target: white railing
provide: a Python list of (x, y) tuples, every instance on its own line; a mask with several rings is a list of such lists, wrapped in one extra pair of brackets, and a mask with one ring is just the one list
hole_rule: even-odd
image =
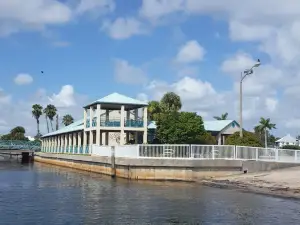
[(244, 160), (269, 161), (278, 162), (283, 162), (300, 163), (300, 150), (279, 149), (242, 146), (224, 145), (165, 145), (167, 144), (159, 145), (144, 144), (140, 145), (108, 146), (103, 146), (91, 145), (91, 155), (106, 156), (110, 157), (114, 147), (114, 153), (115, 157), (140, 158), (164, 158), (187, 159), (191, 159), (200, 160), (207, 159)]
[(138, 146), (139, 145), (125, 145), (123, 146), (115, 146), (115, 157), (124, 157), (133, 158), (137, 158), (139, 157)]
[(112, 153), (111, 146), (104, 146), (92, 145), (91, 153), (92, 155), (103, 156), (110, 157)]
[(144, 145), (139, 145), (139, 157), (154, 158), (191, 158), (191, 146), (189, 145), (156, 145), (142, 144)]

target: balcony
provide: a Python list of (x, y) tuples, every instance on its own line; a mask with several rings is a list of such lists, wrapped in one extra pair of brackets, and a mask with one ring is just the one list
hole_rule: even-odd
[(108, 120), (102, 119), (104, 120), (100, 120), (100, 126), (103, 127), (120, 127), (121, 125), (121, 120), (119, 119), (112, 119)]
[[(121, 127), (121, 119), (111, 119), (107, 120), (105, 119), (101, 119), (100, 122), (100, 127)], [(125, 122), (124, 127), (130, 128), (128, 127), (135, 128), (140, 128), (144, 127), (144, 123), (143, 120), (135, 120), (132, 119), (128, 120), (123, 121)], [(86, 122), (86, 128), (95, 127), (97, 126), (97, 119), (95, 116), (92, 120), (92, 122), (90, 125), (90, 119), (87, 119)]]
[(132, 120), (125, 120), (125, 127), (140, 128), (141, 128), (145, 125), (144, 124), (143, 120), (134, 120), (130, 119)]

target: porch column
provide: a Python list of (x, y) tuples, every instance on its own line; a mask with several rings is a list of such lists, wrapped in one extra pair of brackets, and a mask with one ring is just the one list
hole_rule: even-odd
[(145, 144), (147, 143), (148, 133), (148, 127), (147, 116), (148, 118), (147, 111), (147, 107), (144, 107), (143, 110), (143, 123), (144, 127), (143, 138), (143, 143)]
[[(135, 144), (138, 144), (138, 133), (136, 130), (134, 133)], [(137, 122), (138, 118), (138, 109), (135, 109), (134, 112), (134, 118)]]
[[(78, 148), (78, 153), (82, 153), (80, 151), (82, 145), (81, 142), (81, 132), (78, 132), (77, 134)], [(83, 132), (84, 132), (84, 131), (83, 130)]]
[(68, 146), (68, 142), (67, 135), (69, 134), (65, 133), (64, 140), (64, 152), (62, 153), (66, 153), (66, 150)]
[(225, 135), (222, 135), (222, 140), (224, 146), (225, 144)]
[(96, 124), (97, 122), (96, 131), (96, 145), (98, 146), (100, 145), (100, 141), (101, 135), (100, 137), (101, 130), (100, 123), (101, 109), (101, 105), (99, 104), (97, 104), (97, 108), (96, 115), (97, 120)]
[(86, 129), (86, 125), (87, 115), (87, 110), (88, 109), (84, 108), (84, 129)]
[(221, 145), (221, 135), (220, 133), (217, 137), (218, 143), (218, 145)]
[(121, 121), (120, 136), (120, 145), (124, 145), (124, 122), (125, 112), (124, 110), (125, 108), (123, 104), (121, 107)]
[(68, 135), (68, 142), (69, 150), (69, 154), (71, 152), (72, 142), (72, 135), (70, 132)]
[(83, 147), (85, 148), (87, 145), (87, 133), (84, 129), (83, 131)]
[[(90, 118), (90, 128), (92, 128), (93, 113), (93, 108), (94, 107), (90, 106), (90, 110), (89, 114)], [(93, 143), (93, 132), (94, 131), (90, 130), (89, 135), (89, 145), (91, 146)]]
[(77, 149), (77, 154), (78, 152), (78, 146), (76, 140), (77, 140), (76, 133), (71, 134), (73, 135), (73, 153), (75, 153), (75, 149)]
[[(130, 116), (131, 112), (129, 109), (127, 112), (126, 110), (126, 122), (125, 123), (129, 121), (130, 120)], [(129, 132), (126, 132), (126, 142), (128, 145), (129, 141)]]

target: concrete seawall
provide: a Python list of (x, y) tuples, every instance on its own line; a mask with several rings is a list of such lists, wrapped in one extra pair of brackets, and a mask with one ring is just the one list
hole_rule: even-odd
[(250, 172), (267, 171), (280, 168), (285, 168), (297, 166), (297, 164), (286, 163), (264, 162), (232, 160), (204, 160), (182, 159), (165, 159), (159, 158), (155, 159), (151, 158), (117, 158), (93, 156), (71, 155), (44, 153), (37, 153), (34, 161), (55, 165), (104, 174), (106, 175), (129, 179), (146, 180), (166, 180), (189, 181), (194, 181), (216, 177), (230, 176), (244, 173), (244, 169)]

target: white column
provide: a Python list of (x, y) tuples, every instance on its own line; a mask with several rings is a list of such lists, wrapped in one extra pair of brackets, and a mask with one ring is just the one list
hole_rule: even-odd
[(99, 104), (97, 104), (97, 109), (96, 114), (97, 120), (96, 135), (96, 145), (98, 145), (99, 147), (100, 143), (100, 137), (101, 139), (100, 134), (101, 133), (100, 130), (101, 130), (100, 123), (101, 109), (101, 105)]
[(78, 151), (80, 149), (81, 143), (81, 132), (78, 132), (77, 134), (78, 138), (77, 136), (78, 140)]
[(93, 143), (93, 131), (90, 131), (89, 134), (89, 145), (90, 147)]
[[(138, 144), (138, 133), (136, 130), (134, 133), (135, 144)], [(135, 109), (134, 112), (134, 119), (137, 120), (138, 120), (138, 109)]]
[(84, 129), (86, 129), (86, 125), (87, 115), (87, 110), (88, 109), (84, 108)]
[(124, 106), (123, 104), (121, 107), (121, 120), (120, 135), (120, 145), (124, 145), (124, 119), (125, 115)]
[(220, 133), (217, 137), (218, 143), (218, 145), (221, 145), (221, 135)]
[(143, 110), (143, 123), (144, 127), (143, 138), (143, 143), (147, 143), (148, 133), (148, 126), (147, 117), (148, 119), (147, 111), (147, 107), (144, 107)]
[[(77, 150), (78, 151), (78, 144), (76, 143), (76, 140), (77, 140), (76, 137), (77, 136), (76, 133), (73, 133), (73, 153), (75, 153), (75, 146), (76, 146)], [(78, 152), (77, 153), (78, 153)]]
[(90, 106), (89, 119), (90, 117), (90, 129), (92, 127), (93, 113), (93, 108), (94, 107)]
[[(126, 122), (125, 123), (129, 121), (130, 119), (130, 115), (131, 111), (129, 110), (127, 111), (126, 112)], [(126, 132), (126, 142), (128, 145), (129, 141), (129, 132)]]
[(71, 152), (72, 140), (72, 135), (70, 132), (68, 135), (68, 143), (69, 149), (68, 147), (69, 150), (69, 154)]
[(87, 144), (87, 133), (84, 129), (83, 131), (83, 146), (85, 147)]
[(66, 153), (66, 149), (68, 145), (68, 141), (67, 136), (69, 134), (65, 133), (64, 140), (64, 147), (65, 145), (64, 149), (64, 153)]

